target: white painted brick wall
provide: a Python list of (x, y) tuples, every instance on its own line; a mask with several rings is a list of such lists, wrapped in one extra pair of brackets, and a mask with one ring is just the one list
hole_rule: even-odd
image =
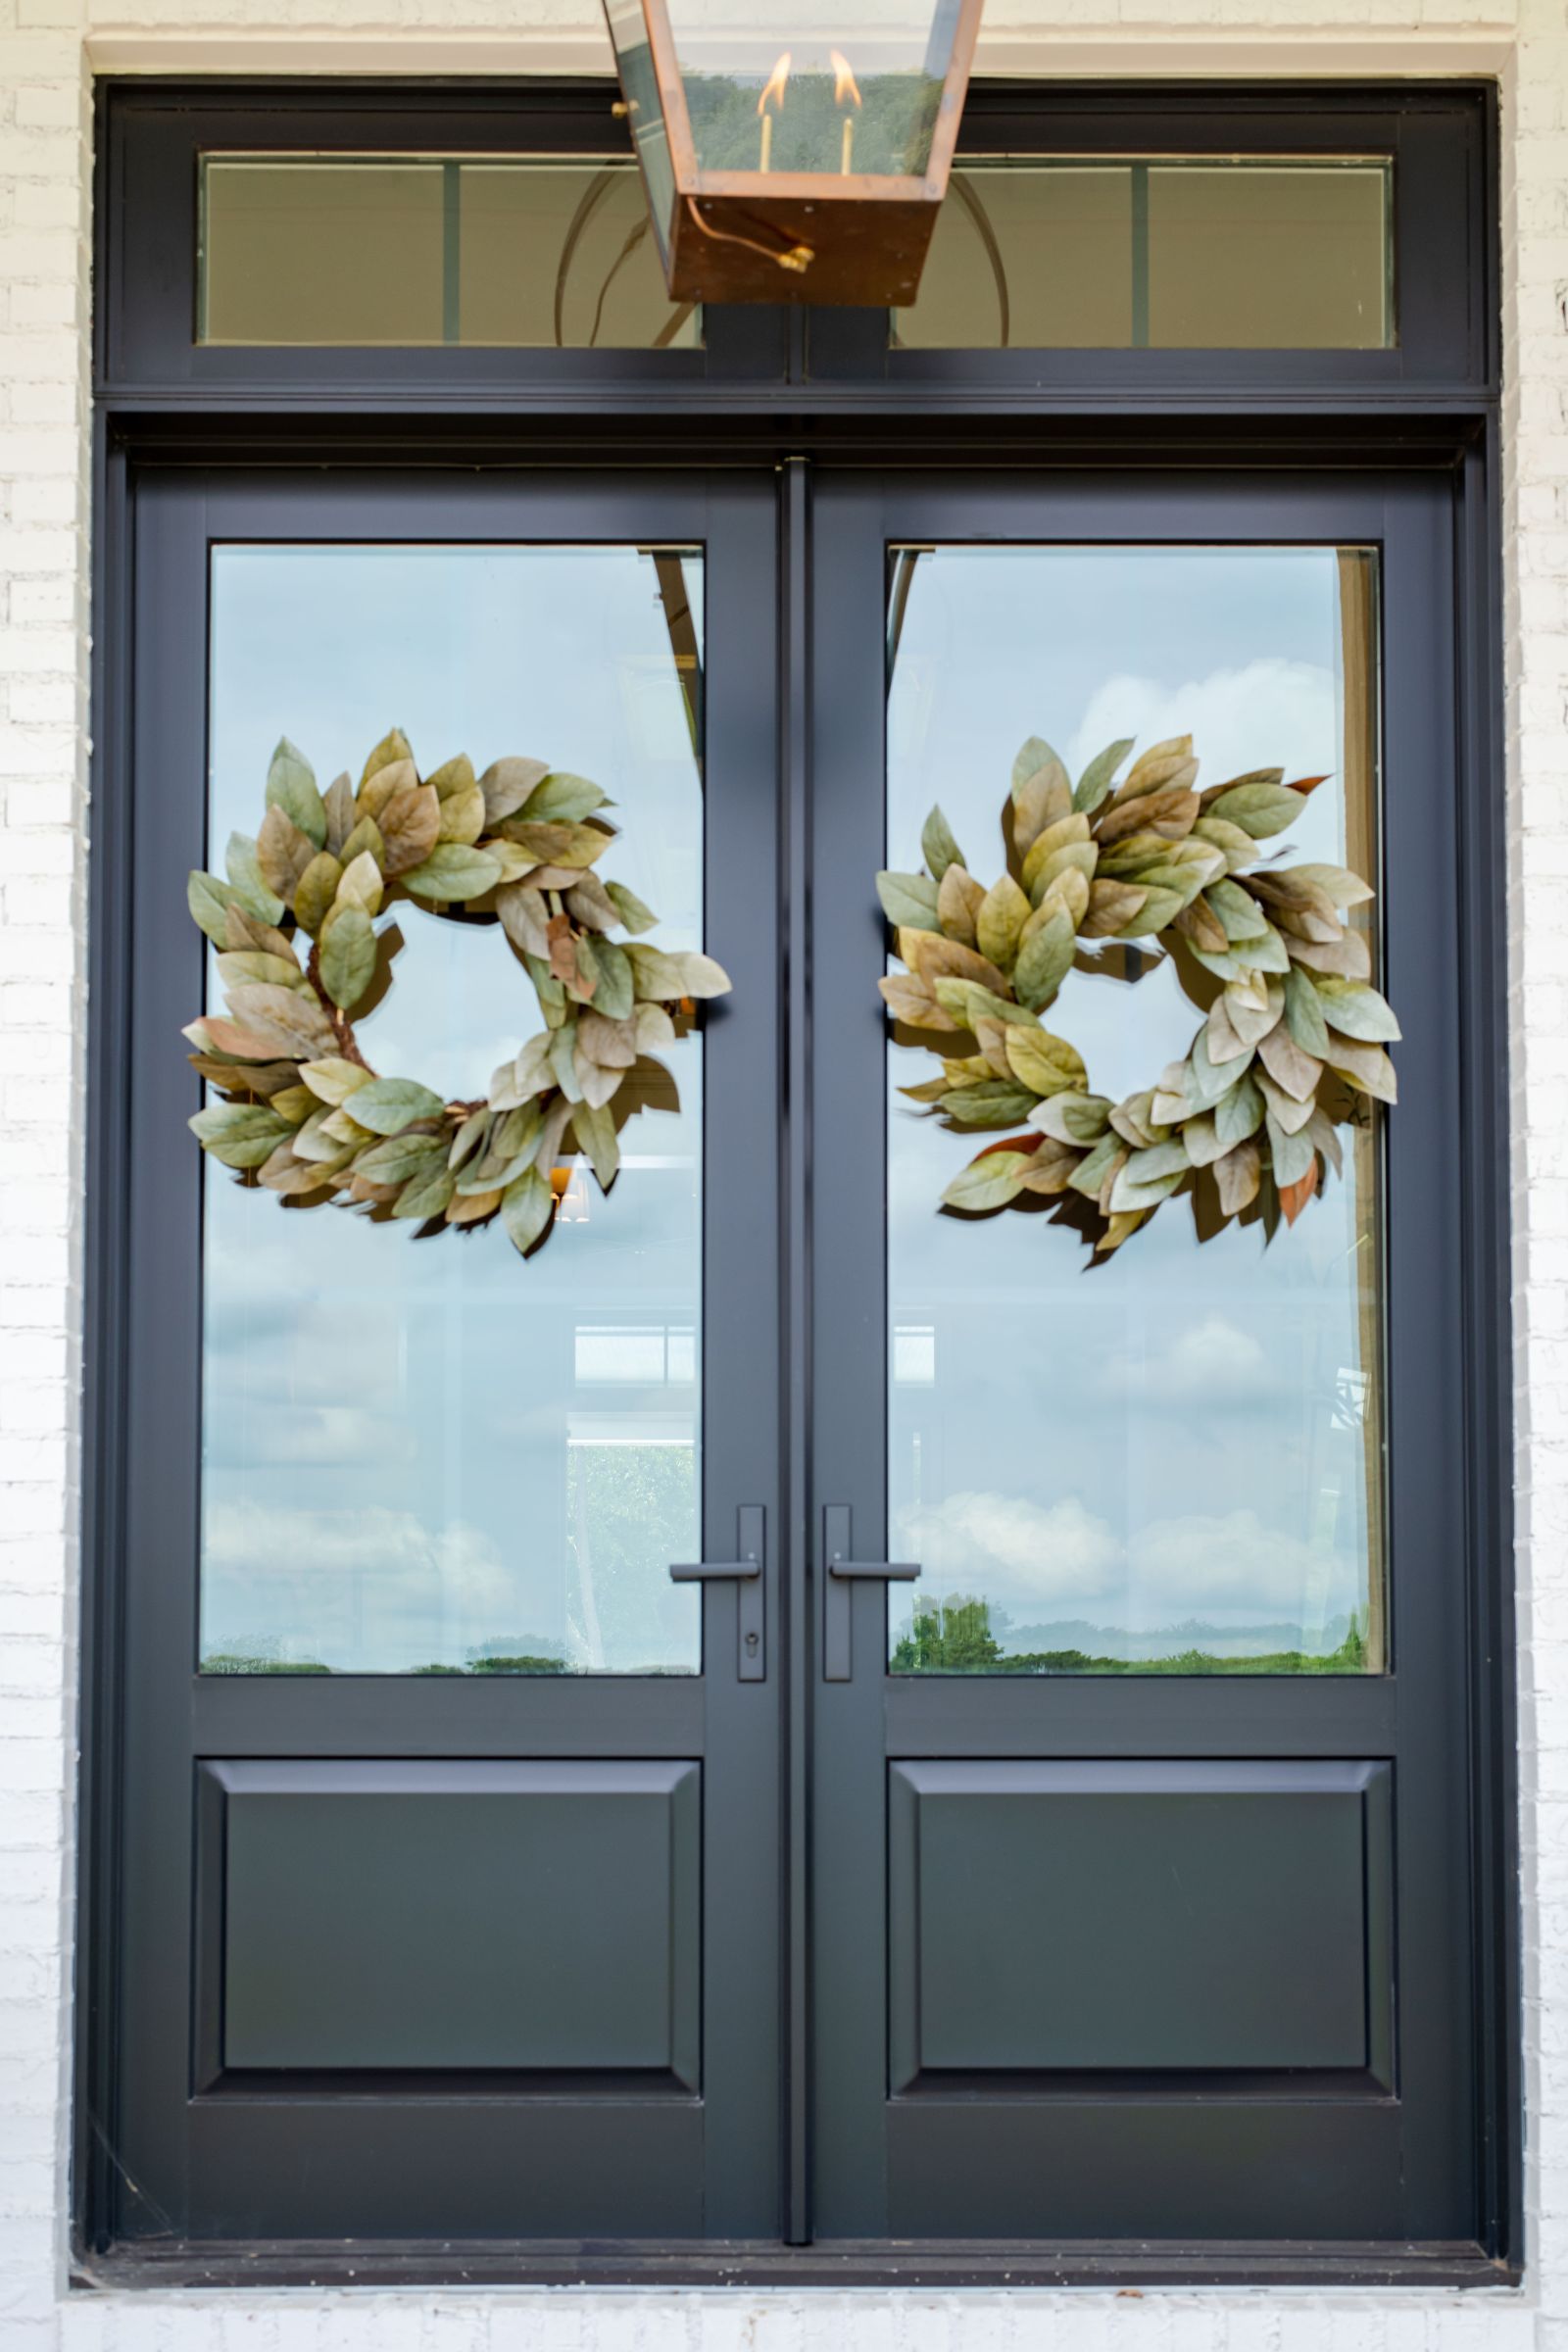
[(587, 0), (121, 0), (0, 1), (0, 2352), (1568, 2352), (1568, 11), (1563, 0), (989, 0), (985, 58), (994, 70), (1111, 73), (1500, 73), (1505, 94), (1507, 687), (1523, 1801), (1530, 2278), (1523, 2292), (1395, 2297), (1372, 2294), (536, 2294), (374, 2296), (67, 2297), (64, 2273), (76, 1605), (84, 972), (91, 71), (99, 70), (558, 70), (606, 62)]

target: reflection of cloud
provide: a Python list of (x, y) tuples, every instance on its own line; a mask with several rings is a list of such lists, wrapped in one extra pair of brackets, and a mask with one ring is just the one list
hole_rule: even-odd
[(1120, 1560), (1120, 1547), (1106, 1523), (1091, 1514), (1077, 1497), (1066, 1497), (1048, 1507), (1023, 1497), (983, 1492), (953, 1494), (931, 1508), (912, 1507), (900, 1514), (900, 1535), (920, 1561), (931, 1588), (972, 1590), (1014, 1605), (1099, 1592)]
[(923, 1565), (922, 1590), (934, 1599), (956, 1593), (982, 1598), (1017, 1622), (1051, 1612), (1127, 1627), (1168, 1625), (1196, 1618), (1284, 1614), (1314, 1623), (1333, 1607), (1348, 1610), (1359, 1600), (1354, 1564), (1348, 1555), (1267, 1526), (1252, 1509), (1240, 1509), (1224, 1516), (1185, 1515), (1148, 1523), (1125, 1542), (1075, 1495), (1049, 1505), (986, 1490), (954, 1494), (935, 1505), (910, 1507), (898, 1514), (900, 1548)]
[(1134, 1575), (1143, 1586), (1156, 1588), (1162, 1605), (1168, 1592), (1172, 1606), (1185, 1613), (1204, 1608), (1298, 1607), (1320, 1581), (1345, 1565), (1335, 1554), (1264, 1525), (1253, 1510), (1237, 1510), (1223, 1517), (1185, 1516), (1149, 1523), (1131, 1539), (1129, 1549)]
[(269, 1398), (267, 1411), (244, 1410), (258, 1401), (252, 1383), (246, 1383), (246, 1398), (236, 1411), (224, 1412), (220, 1396), (209, 1399), (205, 1457), (209, 1465), (230, 1462), (245, 1468), (270, 1463), (302, 1467), (344, 1466), (354, 1469), (375, 1462), (408, 1457), (411, 1441), (407, 1421), (358, 1405), (295, 1405)]
[(1265, 1404), (1279, 1388), (1275, 1371), (1257, 1339), (1215, 1312), (1141, 1361), (1117, 1355), (1102, 1362), (1094, 1381), (1097, 1394), (1130, 1403), (1153, 1404), (1205, 1415), (1220, 1407), (1233, 1409)]
[(1218, 669), (1172, 690), (1150, 678), (1127, 674), (1110, 677), (1093, 695), (1066, 756), (1074, 775), (1108, 742), (1136, 734), (1139, 751), (1176, 735), (1191, 734), (1202, 764), (1199, 782), (1203, 788), (1254, 766), (1285, 764), (1294, 773), (1328, 771), (1337, 767), (1335, 682), (1329, 669), (1303, 662), (1266, 658), (1237, 669)]
[[(224, 1640), (224, 1617), (276, 1627), (280, 1610), (292, 1649), (332, 1660), (345, 1646), (367, 1646), (389, 1664), (406, 1662), (397, 1653), (410, 1642), (426, 1644), (444, 1618), (496, 1623), (515, 1604), (514, 1582), (484, 1533), (462, 1520), (434, 1529), (411, 1512), (378, 1505), (334, 1512), (214, 1501), (204, 1515), (205, 1618), (210, 1636)], [(360, 1618), (372, 1635), (368, 1645), (350, 1630)]]

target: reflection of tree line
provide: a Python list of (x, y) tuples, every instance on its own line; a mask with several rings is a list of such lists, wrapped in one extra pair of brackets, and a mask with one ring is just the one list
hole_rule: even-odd
[[(415, 1675), (561, 1674), (568, 1670), (561, 1656), (522, 1654), (475, 1658), (464, 1664), (433, 1663), (401, 1670)], [(325, 1675), (335, 1670), (318, 1660), (286, 1661), (240, 1651), (220, 1651), (203, 1658), (201, 1672), (221, 1675)]]
[(890, 1664), (893, 1673), (962, 1672), (1149, 1675), (1348, 1674), (1366, 1672), (1367, 1658), (1363, 1629), (1354, 1617), (1341, 1645), (1329, 1653), (1310, 1653), (1296, 1649), (1227, 1658), (1193, 1647), (1162, 1658), (1136, 1660), (1093, 1654), (1077, 1648), (1028, 1652), (1004, 1652), (992, 1629), (990, 1605), (984, 1600), (956, 1594), (916, 1614), (909, 1630), (896, 1643)]

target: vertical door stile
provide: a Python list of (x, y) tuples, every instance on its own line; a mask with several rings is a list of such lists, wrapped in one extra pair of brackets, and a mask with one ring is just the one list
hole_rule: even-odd
[(786, 1533), (779, 1563), (786, 1619), (785, 1788), (786, 2050), (785, 2242), (799, 2245), (810, 2239), (810, 1974), (808, 1859), (811, 1788), (810, 1433), (811, 1064), (812, 958), (810, 862), (810, 466), (799, 456), (785, 462), (780, 480), (780, 868), (783, 884), (783, 1019), (785, 1042), (783, 1276)]

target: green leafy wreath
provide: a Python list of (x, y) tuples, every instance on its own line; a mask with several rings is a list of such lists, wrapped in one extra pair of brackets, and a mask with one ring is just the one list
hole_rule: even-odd
[[(940, 1054), (943, 1075), (901, 1091), (957, 1131), (1027, 1127), (979, 1152), (945, 1191), (945, 1205), (972, 1215), (1062, 1195), (1059, 1212), (1088, 1229), (1098, 1252), (1113, 1251), (1178, 1190), (1192, 1191), (1201, 1240), (1233, 1218), (1294, 1223), (1341, 1153), (1336, 1127), (1365, 1121), (1367, 1102), (1396, 1102), (1396, 1076), (1385, 1047), (1401, 1034), (1390, 1006), (1370, 982), (1369, 941), (1339, 912), (1374, 898), (1365, 880), (1337, 864), (1259, 865), (1259, 843), (1291, 825), (1323, 776), (1284, 783), (1284, 769), (1257, 770), (1199, 793), (1191, 736), (1155, 744), (1115, 783), (1134, 739), (1108, 745), (1073, 785), (1057, 754), (1036, 737), (1021, 748), (1002, 819), (1008, 870), (989, 890), (970, 873), (939, 807), (921, 833), (926, 871), (879, 874), (878, 891), (906, 970), (879, 983), (901, 1042)], [(1183, 988), (1205, 1017), (1185, 1058), (1166, 1066), (1155, 1085), (1117, 1102), (1093, 1092), (1082, 1056), (1040, 1022), (1072, 967), (1141, 976), (1125, 951), (1083, 952), (1083, 942), (1146, 942), (1172, 957)]]
[[(433, 1231), (500, 1218), (518, 1251), (530, 1251), (552, 1226), (564, 1157), (585, 1152), (607, 1193), (619, 1169), (618, 1130), (639, 1107), (677, 1107), (673, 1078), (654, 1054), (694, 1023), (696, 1001), (728, 993), (730, 981), (716, 962), (700, 953), (668, 954), (639, 939), (658, 919), (631, 891), (592, 870), (616, 834), (601, 813), (612, 803), (595, 784), (534, 759), (502, 758), (479, 776), (462, 756), (421, 779), (406, 737), (394, 729), (371, 751), (356, 792), (346, 771), (322, 794), (306, 758), (284, 738), (271, 759), (260, 834), (230, 836), (225, 878), (192, 871), (186, 895), (193, 918), (215, 946), (230, 1017), (202, 1016), (185, 1030), (194, 1066), (222, 1099), (188, 1122), (210, 1155), (300, 1207), (338, 1200), (372, 1216), (414, 1220)], [(354, 1028), (387, 994), (402, 931), (375, 919), (401, 896), (435, 912), (499, 921), (533, 984), (546, 1026), (494, 1073), (484, 1099), (454, 1102), (415, 1078), (377, 1075), (361, 1051)]]

